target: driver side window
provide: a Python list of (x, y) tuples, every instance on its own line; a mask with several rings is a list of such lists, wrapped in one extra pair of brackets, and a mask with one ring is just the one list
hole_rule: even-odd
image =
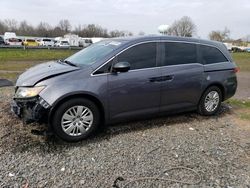
[(140, 69), (156, 67), (156, 42), (149, 42), (151, 43), (140, 44), (130, 48), (125, 51), (119, 55), (117, 57), (117, 62), (128, 62), (130, 65), (130, 70)]

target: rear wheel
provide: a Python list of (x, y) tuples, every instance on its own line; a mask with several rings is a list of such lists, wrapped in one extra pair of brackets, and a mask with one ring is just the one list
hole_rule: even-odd
[(59, 106), (54, 115), (53, 118), (52, 126), (55, 133), (58, 136), (62, 139), (69, 142), (76, 142), (82, 140), (86, 138), (95, 131), (98, 126), (100, 122), (100, 114), (98, 109), (96, 105), (92, 101), (85, 99), (78, 98), (67, 101)]
[(211, 86), (213, 87), (210, 87), (205, 91), (200, 100), (198, 108), (198, 112), (202, 115), (207, 115), (205, 116), (213, 115), (217, 113), (221, 105), (222, 97), (222, 93), (220, 89), (216, 86)]

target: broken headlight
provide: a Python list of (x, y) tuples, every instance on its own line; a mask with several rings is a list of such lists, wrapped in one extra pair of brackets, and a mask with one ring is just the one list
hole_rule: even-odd
[(36, 86), (34, 87), (19, 87), (16, 92), (14, 97), (17, 98), (28, 98), (37, 96), (45, 87), (46, 86)]

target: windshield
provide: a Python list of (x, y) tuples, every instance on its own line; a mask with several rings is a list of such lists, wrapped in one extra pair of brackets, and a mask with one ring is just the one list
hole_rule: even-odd
[(92, 45), (82, 50), (66, 59), (66, 60), (71, 62), (77, 65), (90, 65), (94, 63), (98, 60), (104, 57), (114, 50), (118, 48), (121, 44), (121, 42), (117, 41), (105, 40), (100, 42), (99, 42)]

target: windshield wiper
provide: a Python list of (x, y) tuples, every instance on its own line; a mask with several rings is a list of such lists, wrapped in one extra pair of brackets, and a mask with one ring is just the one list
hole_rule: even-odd
[(70, 61), (66, 60), (64, 60), (60, 59), (60, 60), (57, 61), (59, 62), (66, 63), (67, 64), (75, 67), (79, 67), (78, 66)]

